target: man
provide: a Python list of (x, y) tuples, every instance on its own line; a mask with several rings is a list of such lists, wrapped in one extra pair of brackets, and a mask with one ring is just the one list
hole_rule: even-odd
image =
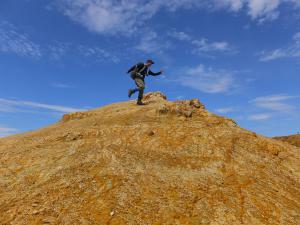
[(145, 62), (147, 63), (139, 63), (129, 69), (127, 73), (131, 73), (131, 78), (134, 80), (137, 87), (138, 88), (133, 89), (129, 89), (128, 94), (129, 99), (134, 93), (138, 91), (139, 92), (138, 97), (137, 104), (140, 105), (145, 105), (142, 101), (144, 91), (145, 87), (145, 77), (149, 75), (156, 76), (157, 76), (163, 73), (163, 71), (161, 71), (157, 73), (152, 72), (150, 69), (150, 67), (155, 63), (150, 59)]

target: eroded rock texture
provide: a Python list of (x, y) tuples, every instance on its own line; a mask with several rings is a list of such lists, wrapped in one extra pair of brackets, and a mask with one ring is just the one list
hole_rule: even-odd
[(217, 116), (205, 110), (204, 106), (197, 100), (169, 102), (162, 93), (150, 93), (145, 96), (146, 106), (136, 106), (134, 101), (113, 104), (94, 110), (64, 116), (60, 122), (37, 131), (0, 139), (0, 224), (5, 225), (58, 224), (62, 225), (91, 224), (167, 225), (182, 224), (190, 225), (211, 224), (237, 225), (242, 224), (256, 225), (300, 224), (300, 149), (276, 140), (263, 137), (241, 128), (232, 120)]

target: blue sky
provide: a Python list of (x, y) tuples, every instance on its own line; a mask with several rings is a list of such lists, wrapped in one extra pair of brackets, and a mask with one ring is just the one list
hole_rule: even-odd
[(240, 126), (267, 136), (286, 135), (300, 132), (300, 91), (299, 87), (300, 79), (300, 0), (172, 0), (166, 1), (154, 0), (1, 0), (0, 5), (0, 137), (36, 129), (56, 122), (65, 113), (99, 107), (110, 103), (128, 100), (127, 89), (134, 86), (126, 71), (135, 63), (151, 58), (156, 62), (152, 71), (165, 70), (164, 76), (149, 77), (146, 82), (148, 91), (161, 91), (167, 95), (170, 100), (199, 98), (210, 111), (236, 120)]

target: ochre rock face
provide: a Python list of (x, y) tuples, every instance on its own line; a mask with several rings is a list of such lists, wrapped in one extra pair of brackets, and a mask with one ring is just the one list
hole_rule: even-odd
[(296, 135), (287, 136), (279, 137), (275, 137), (274, 139), (280, 140), (286, 142), (287, 142), (298, 147), (300, 147), (300, 134)]
[(137, 106), (133, 101), (113, 104), (94, 110), (64, 116), (60, 122), (37, 131), (0, 139), (0, 224), (27, 225), (36, 224), (83, 225), (87, 224), (170, 225), (180, 224), (193, 225), (208, 224), (238, 225), (247, 224), (251, 225), (270, 224), (300, 224), (300, 153), (299, 148), (276, 140), (263, 137), (241, 128), (232, 120), (217, 116), (205, 110), (204, 106), (197, 100), (169, 102), (162, 93), (150, 93), (145, 96), (146, 106)]

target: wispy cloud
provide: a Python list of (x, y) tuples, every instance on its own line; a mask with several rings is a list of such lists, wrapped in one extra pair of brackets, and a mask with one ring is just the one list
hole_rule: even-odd
[(1, 103), (1, 100), (0, 103), (0, 112), (6, 112), (4, 113), (11, 112), (15, 112), (16, 111), (15, 107), (9, 104)]
[(55, 41), (54, 43), (48, 45), (45, 51), (51, 60), (55, 60), (58, 61), (65, 57), (69, 55), (82, 57), (87, 58), (92, 58), (94, 62), (95, 61), (102, 62), (111, 62), (116, 63), (120, 61), (120, 58), (116, 52), (110, 49), (100, 48), (102, 47), (97, 46), (81, 45), (77, 45), (73, 43), (67, 43)]
[(268, 113), (261, 113), (259, 114), (254, 114), (247, 117), (248, 120), (255, 121), (260, 121), (267, 120), (271, 118), (272, 118), (272, 114)]
[(218, 42), (209, 42), (207, 39), (203, 38), (199, 40), (193, 40), (192, 43), (195, 47), (196, 46), (195, 52), (197, 53), (198, 52), (202, 53), (203, 52), (217, 51), (224, 52), (228, 52), (234, 50), (228, 45), (230, 44), (224, 41)]
[(20, 130), (13, 128), (8, 127), (0, 125), (0, 137), (3, 137), (18, 133), (19, 131), (20, 133)]
[(5, 112), (19, 112), (23, 110), (24, 108), (39, 109), (49, 110), (50, 111), (60, 113), (69, 113), (79, 111), (83, 111), (86, 109), (68, 107), (64, 106), (47, 104), (29, 101), (13, 100), (0, 98), (0, 112), (2, 108), (3, 109), (9, 109)]
[(291, 58), (300, 57), (300, 31), (293, 36), (293, 43), (287, 47), (279, 48), (272, 50), (268, 51), (264, 51), (260, 53), (260, 61), (269, 61), (282, 58)]
[(67, 89), (70, 88), (74, 88), (74, 86), (68, 84), (60, 83), (55, 83), (51, 84), (52, 87), (57, 88)]
[(220, 108), (215, 110), (216, 113), (225, 114), (226, 114), (236, 111), (236, 109), (232, 107), (227, 107), (225, 108)]
[(7, 22), (0, 22), (0, 52), (5, 53), (18, 54), (16, 55), (30, 57), (38, 59), (42, 57), (42, 53), (41, 48), (39, 45), (32, 41), (29, 35), (25, 33), (21, 32), (21, 31), (11, 24)]
[(117, 53), (111, 50), (107, 50), (96, 46), (92, 46), (80, 45), (78, 47), (77, 45), (78, 52), (85, 57), (92, 58), (93, 58), (98, 61), (109, 61), (114, 63), (118, 63), (120, 60), (120, 58)]
[(155, 53), (156, 54), (162, 54), (166, 48), (170, 47), (170, 43), (167, 41), (162, 39), (160, 35), (153, 31), (149, 31), (143, 35), (139, 41), (139, 42), (135, 47), (136, 50), (141, 51), (147, 54)]
[(74, 49), (71, 43), (65, 43), (56, 41), (53, 43), (48, 45), (46, 49), (47, 49), (47, 54), (51, 60), (59, 60), (66, 55), (71, 51), (74, 50)]
[(114, 33), (118, 32), (127, 33), (131, 33), (135, 31), (135, 26), (139, 24), (149, 18), (156, 11), (156, 5), (146, 4), (146, 1), (139, 2), (134, 0), (132, 1), (124, 0), (126, 1), (119, 1), (101, 0), (97, 1), (91, 0), (57, 0), (57, 5), (62, 12), (71, 19), (81, 24), (90, 30), (100, 33)]
[(248, 14), (254, 19), (258, 19), (260, 23), (270, 20), (274, 20), (278, 18), (279, 16), (279, 11), (277, 10), (280, 4), (284, 2), (283, 1), (277, 0), (249, 0), (248, 3), (249, 10)]
[(209, 53), (215, 52), (230, 53), (235, 53), (237, 52), (229, 43), (225, 41), (220, 41), (214, 42), (207, 40), (209, 39), (203, 38), (197, 39), (193, 37), (193, 36), (182, 31), (173, 31), (175, 30), (168, 32), (169, 36), (181, 41), (184, 41), (192, 45), (192, 53), (202, 55), (206, 55)]
[(273, 111), (286, 113), (290, 113), (294, 111), (295, 109), (295, 107), (287, 102), (289, 100), (294, 99), (299, 97), (300, 96), (296, 96), (281, 94), (277, 95), (272, 95), (268, 96), (258, 97), (250, 101), (250, 103), (254, 104), (257, 107), (270, 110)]
[(194, 38), (190, 35), (182, 31), (173, 31), (175, 30), (168, 32), (168, 35), (181, 41), (186, 41), (190, 42), (194, 40)]
[(238, 12), (243, 10), (247, 12), (247, 13), (251, 18), (253, 20), (258, 22), (259, 23), (263, 23), (267, 21), (269, 21), (276, 20), (280, 15), (280, 6), (284, 4), (285, 4), (292, 8), (297, 9), (300, 5), (300, 4), (299, 0), (220, 0), (213, 0), (211, 4), (217, 7), (218, 8), (222, 8), (220, 9), (227, 8), (234, 12)]
[(55, 7), (65, 15), (84, 26), (91, 31), (103, 34), (132, 34), (136, 32), (137, 28), (141, 26), (146, 21), (150, 19), (161, 10), (174, 11), (181, 9), (197, 9), (201, 10), (205, 9), (212, 10), (225, 10), (231, 12), (247, 11), (249, 16), (254, 20), (260, 23), (277, 19), (280, 13), (279, 10), (279, 6), (286, 3), (295, 8), (300, 5), (299, 0), (213, 0), (170, 0), (166, 1), (156, 0), (125, 0), (121, 1), (101, 0), (55, 0)]
[(196, 67), (187, 69), (183, 71), (184, 75), (179, 78), (178, 81), (181, 85), (189, 87), (203, 92), (212, 94), (217, 93), (227, 93), (231, 90), (236, 88), (236, 80), (231, 72), (223, 70), (215, 70), (211, 68), (207, 68), (201, 64)]
[(46, 59), (58, 61), (67, 56), (70, 55), (82, 57), (88, 57), (93, 58), (94, 61), (103, 61), (116, 63), (120, 61), (120, 58), (116, 52), (110, 49), (102, 48), (98, 46), (78, 45), (70, 43), (55, 41), (53, 43), (43, 44), (43, 45), (33, 42), (31, 37), (27, 34), (20, 31), (17, 27), (12, 24), (8, 22), (0, 22), (0, 53), (15, 54), (19, 56), (28, 57), (36, 59), (46, 58)]

